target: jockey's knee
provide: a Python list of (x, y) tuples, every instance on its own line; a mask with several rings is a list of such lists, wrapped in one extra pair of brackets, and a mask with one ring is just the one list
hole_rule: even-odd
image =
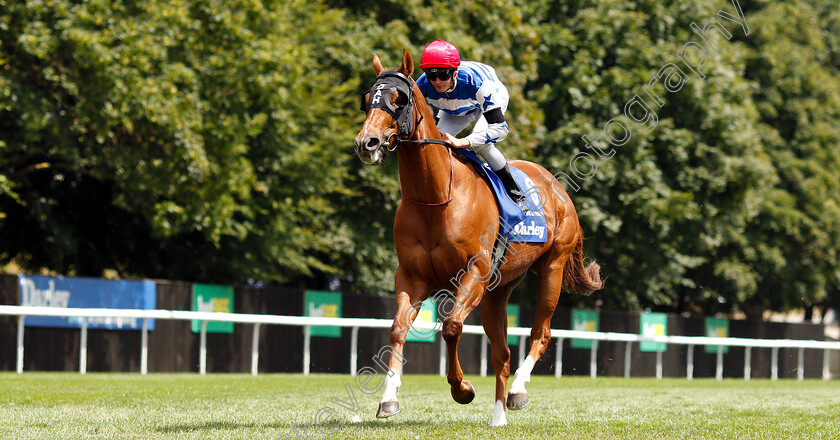
[(505, 167), (507, 160), (501, 151), (494, 144), (490, 143), (475, 148), (475, 150), (490, 166), (494, 170), (498, 170)]

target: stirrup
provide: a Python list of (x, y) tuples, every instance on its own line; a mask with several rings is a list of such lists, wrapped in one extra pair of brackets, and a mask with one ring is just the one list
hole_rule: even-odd
[(516, 204), (524, 211), (528, 210), (524, 203), (525, 199), (524, 194), (520, 190), (516, 189), (510, 189), (506, 191), (509, 196), (515, 204)]

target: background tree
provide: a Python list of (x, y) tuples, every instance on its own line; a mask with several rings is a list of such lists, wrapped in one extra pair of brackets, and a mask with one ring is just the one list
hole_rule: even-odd
[[(339, 279), (343, 291), (389, 293), (396, 265), (391, 227), (400, 195), (394, 156), (379, 168), (363, 166), (353, 155), (352, 141), (364, 118), (358, 110), (359, 95), (373, 83), (372, 54), (377, 52), (386, 66), (395, 67), (407, 47), (418, 61), (424, 45), (440, 37), (456, 43), (464, 58), (493, 65), (512, 93), (508, 116), (512, 130), (503, 147), (508, 157), (535, 160), (553, 172), (572, 174), (570, 160), (578, 153), (591, 153), (593, 162), (578, 161), (577, 173), (591, 175), (567, 185), (582, 219), (589, 255), (601, 262), (608, 286), (592, 297), (565, 296), (564, 304), (704, 313), (744, 311), (750, 316), (814, 304), (839, 307), (840, 180), (835, 177), (840, 161), (840, 18), (832, 1), (792, 2), (742, 1), (751, 33), (715, 15), (719, 9), (735, 13), (731, 1), (702, 2), (605, 0), (593, 2), (541, 0), (419, 1), (271, 1), (81, 2), (0, 2), (0, 264), (13, 262), (26, 271), (51, 271), (70, 275), (167, 278), (211, 282), (272, 282), (319, 288)], [(689, 25), (717, 18), (734, 37), (715, 37), (720, 50), (709, 50), (703, 79), (691, 74), (677, 92), (654, 88), (663, 99), (654, 128), (645, 133), (634, 125), (629, 141), (617, 147), (605, 142), (604, 125), (624, 114), (624, 106), (668, 63), (679, 63), (676, 53), (689, 41), (702, 42)], [(592, 145), (615, 155), (601, 157), (584, 144), (583, 135), (601, 138)], [(536, 288), (527, 281), (514, 300), (529, 301)]]
[(3, 141), (2, 256), (30, 270), (45, 268), (63, 273), (97, 276), (112, 268), (120, 275), (223, 281), (253, 278), (286, 282), (333, 269), (338, 254), (351, 254), (344, 242), (353, 231), (336, 226), (332, 216), (341, 208), (333, 200), (350, 192), (345, 182), (350, 155), (352, 92), (356, 85), (337, 67), (312, 35), (339, 35), (349, 21), (342, 12), (307, 2), (148, 2), (82, 3), (59, 1), (48, 4), (9, 3), (2, 14), (2, 121)]
[(750, 17), (755, 31), (748, 42), (753, 48), (749, 56), (745, 77), (755, 83), (753, 97), (759, 110), (761, 141), (770, 158), (778, 179), (760, 208), (759, 214), (749, 228), (749, 242), (758, 251), (737, 256), (750, 266), (758, 289), (726, 292), (749, 310), (784, 310), (833, 301), (837, 305), (840, 282), (840, 261), (837, 256), (840, 236), (840, 180), (837, 175), (840, 164), (840, 61), (837, 42), (840, 29), (840, 16), (832, 2), (796, 2), (783, 3), (760, 2)]

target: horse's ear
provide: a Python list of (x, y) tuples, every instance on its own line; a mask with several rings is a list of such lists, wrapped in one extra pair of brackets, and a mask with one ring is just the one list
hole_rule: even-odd
[(413, 58), (407, 49), (404, 49), (403, 54), (403, 61), (399, 71), (410, 77), (412, 75), (414, 68)]
[(375, 72), (377, 76), (386, 70), (382, 65), (380, 60), (378, 56), (375, 53), (373, 56), (373, 67)]

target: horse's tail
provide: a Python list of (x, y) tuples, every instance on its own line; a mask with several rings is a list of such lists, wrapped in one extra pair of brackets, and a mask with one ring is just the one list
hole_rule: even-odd
[(588, 265), (584, 266), (583, 245), (583, 236), (581, 231), (574, 249), (564, 267), (564, 285), (570, 292), (587, 295), (602, 288), (604, 284), (600, 274), (600, 267), (598, 263), (593, 260)]

